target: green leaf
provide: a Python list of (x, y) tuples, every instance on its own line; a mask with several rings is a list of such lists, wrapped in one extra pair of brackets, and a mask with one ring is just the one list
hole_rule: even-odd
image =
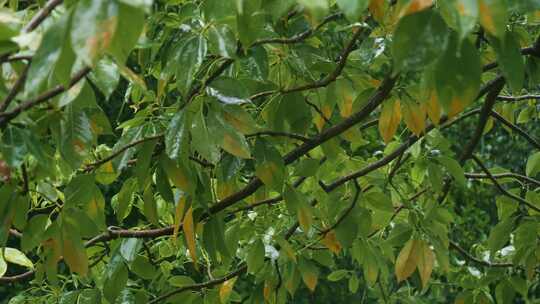
[(448, 31), (445, 22), (435, 10), (426, 10), (421, 12), (403, 17), (399, 22), (394, 33), (394, 39), (392, 45), (392, 55), (395, 61), (395, 68), (398, 70), (406, 69), (407, 70), (420, 70), (441, 56), (446, 48), (448, 37)]
[(233, 58), (235, 55), (237, 46), (235, 37), (234, 33), (228, 25), (217, 24), (210, 27), (208, 31), (208, 48), (210, 53), (219, 55), (226, 58)]
[(375, 209), (387, 212), (394, 212), (394, 208), (391, 199), (387, 196), (381, 192), (371, 191), (365, 194), (365, 198), (370, 205)]
[(329, 8), (329, 4), (328, 0), (297, 0), (299, 4), (303, 5), (307, 9), (308, 18), (313, 25), (320, 21), (328, 14)]
[(85, 111), (79, 109), (74, 105), (71, 104), (66, 107), (65, 113), (65, 117), (61, 125), (61, 132), (62, 136), (60, 146), (60, 151), (64, 159), (73, 169), (78, 168), (89, 154), (89, 150), (93, 142), (94, 138), (92, 131), (90, 120)]
[(7, 264), (3, 256), (4, 255), (0, 255), (0, 278), (3, 277), (7, 270)]
[(475, 100), (479, 90), (481, 81), (481, 66), (480, 57), (475, 47), (467, 40), (463, 40), (459, 49), (457, 36), (453, 35), (446, 51), (437, 63), (435, 69), (435, 83), (438, 99), (441, 104), (448, 115), (452, 117), (459, 113)]
[(256, 160), (255, 171), (256, 176), (260, 178), (266, 186), (267, 186), (281, 193), (286, 176), (286, 171), (283, 159), (277, 150), (274, 148), (267, 142), (261, 139), (258, 139), (255, 145), (254, 155)]
[(525, 67), (520, 45), (514, 32), (506, 32), (506, 35), (499, 39), (495, 38), (490, 40), (491, 44), (497, 55), (497, 61), (507, 82), (509, 83), (511, 89), (514, 94), (519, 94), (523, 86), (525, 78)]
[(120, 78), (120, 74), (118, 66), (110, 59), (108, 57), (104, 57), (104, 58), (98, 61), (91, 74), (90, 73), (90, 78), (96, 86), (104, 95), (105, 99), (109, 99), (112, 94), (116, 88), (119, 82)]
[(71, 34), (71, 38), (73, 49), (86, 65), (93, 66), (98, 58), (110, 47), (117, 28), (119, 10), (119, 6), (116, 1), (100, 0), (82, 0), (77, 3), (73, 16), (73, 20)]
[(79, 223), (74, 217), (70, 216), (68, 211), (64, 210), (61, 219), (62, 253), (64, 259), (72, 272), (76, 272), (82, 276), (86, 276), (89, 268), (88, 257), (81, 236), (80, 231), (78, 227)]
[(256, 240), (250, 247), (247, 254), (246, 262), (248, 267), (248, 272), (254, 274), (258, 272), (262, 267), (264, 265), (265, 251), (264, 245), (261, 240)]
[(175, 58), (177, 67), (176, 72), (176, 81), (178, 89), (183, 96), (187, 96), (189, 90), (193, 82), (194, 78), (202, 63), (207, 53), (207, 44), (206, 39), (202, 36), (193, 36), (183, 41), (179, 47)]
[(529, 157), (527, 161), (526, 168), (526, 172), (527, 176), (529, 176), (533, 177), (540, 172), (540, 152), (536, 152)]
[(465, 188), (467, 182), (465, 177), (463, 168), (460, 165), (457, 161), (451, 158), (447, 157), (440, 157), (436, 159), (443, 164), (451, 175), (452, 175), (455, 180), (460, 187)]
[(46, 31), (42, 39), (40, 46), (33, 57), (32, 62), (28, 71), (26, 87), (27, 89), (27, 93), (30, 97), (34, 97), (43, 90), (50, 75), (58, 61), (62, 53), (62, 48), (57, 47), (63, 44), (67, 37), (68, 26), (70, 19), (68, 15), (64, 15)]
[(31, 260), (22, 252), (15, 248), (11, 248), (7, 247), (8, 248), (3, 248), (1, 249), (2, 253), (4, 256), (4, 260), (7, 262), (19, 265), (32, 269), (34, 268), (34, 266)]
[(122, 290), (127, 283), (128, 277), (128, 271), (124, 260), (120, 254), (117, 252), (113, 254), (113, 255), (104, 272), (103, 291), (104, 297), (111, 303), (115, 303), (116, 298), (119, 296)]
[(242, 82), (236, 79), (228, 77), (220, 77), (215, 80), (208, 86), (206, 90), (209, 95), (216, 98), (216, 99), (225, 104), (238, 104), (249, 103), (249, 93), (247, 89)]
[(328, 280), (334, 282), (336, 282), (346, 278), (349, 273), (349, 271), (341, 269), (342, 270), (336, 270), (330, 273), (327, 277)]
[(101, 292), (97, 289), (83, 289), (82, 291), (81, 289), (77, 302), (77, 304), (92, 304), (101, 303)]
[(130, 178), (124, 182), (120, 191), (117, 196), (118, 203), (116, 209), (116, 216), (119, 222), (120, 221), (124, 220), (130, 213), (134, 198), (134, 194), (136, 190), (137, 186), (137, 182), (135, 178)]
[(137, 252), (142, 248), (142, 240), (138, 238), (126, 238), (128, 239), (123, 239), (120, 248), (120, 253), (125, 260), (129, 263), (133, 262), (137, 256)]
[(169, 284), (175, 287), (181, 287), (189, 285), (195, 284), (195, 281), (191, 278), (187, 276), (179, 275), (177, 276), (173, 276), (168, 280)]
[(167, 130), (165, 134), (165, 142), (166, 152), (168, 156), (172, 159), (179, 159), (187, 144), (188, 129), (189, 125), (189, 120), (188, 116), (184, 110), (179, 110), (174, 116), (168, 126)]
[(355, 22), (360, 21), (360, 18), (368, 7), (370, 0), (337, 0), (338, 6), (345, 15), (350, 22)]
[(118, 6), (118, 18), (116, 33), (110, 43), (110, 53), (119, 63), (124, 64), (126, 61), (132, 49), (137, 42), (141, 34), (144, 27), (145, 21), (144, 11), (127, 3), (120, 3)]
[(499, 222), (491, 231), (489, 235), (488, 241), (488, 246), (492, 254), (501, 249), (508, 242), (510, 238), (510, 234), (513, 228), (514, 218), (508, 218)]
[(309, 232), (312, 222), (312, 214), (311, 207), (304, 197), (291, 186), (286, 186), (285, 190), (283, 195), (288, 209), (292, 214), (296, 214), (301, 228), (306, 234)]

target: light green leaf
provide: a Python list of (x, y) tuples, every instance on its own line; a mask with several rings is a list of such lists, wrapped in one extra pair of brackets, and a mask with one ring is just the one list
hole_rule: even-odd
[(529, 157), (527, 161), (526, 168), (526, 172), (527, 176), (531, 176), (532, 177), (536, 175), (536, 174), (540, 172), (540, 152), (536, 152)]
[(338, 6), (345, 15), (350, 22), (356, 22), (360, 21), (360, 18), (368, 7), (370, 0), (337, 0)]
[(207, 53), (207, 44), (206, 39), (202, 36), (193, 36), (183, 41), (177, 51), (176, 58), (176, 80), (178, 89), (183, 96), (187, 96), (188, 93), (195, 76), (201, 65)]

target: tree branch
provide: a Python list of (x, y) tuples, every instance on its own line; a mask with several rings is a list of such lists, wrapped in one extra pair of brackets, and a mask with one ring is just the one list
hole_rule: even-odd
[(520, 197), (509, 192), (501, 186), (497, 180), (478, 157), (474, 155), (470, 156), (484, 172), (494, 184), (497, 189), (504, 195), (510, 198), (515, 200), (521, 204), (525, 205), (530, 208), (538, 212), (540, 212), (540, 208), (536, 207), (535, 205)]
[(449, 241), (449, 244), (450, 248), (454, 249), (460, 253), (465, 259), (471, 262), (473, 262), (479, 265), (489, 267), (514, 267), (514, 265), (510, 263), (493, 263), (482, 260), (475, 257), (468, 253), (465, 249), (461, 248), (458, 244), (452, 241)]
[(303, 32), (293, 36), (289, 38), (270, 38), (260, 39), (254, 42), (250, 47), (253, 47), (258, 45), (267, 44), (292, 44), (304, 41), (321, 28), (326, 24), (330, 22), (339, 19), (344, 15), (341, 13), (337, 13), (326, 17), (323, 19), (321, 23), (316, 26), (315, 28), (311, 28)]
[(530, 94), (529, 95), (515, 96), (499, 96), (498, 95), (497, 100), (507, 101), (508, 102), (522, 101), (534, 99), (535, 100), (540, 100), (540, 95), (536, 95)]
[(55, 8), (63, 2), (63, 0), (49, 0), (41, 10), (35, 15), (33, 17), (29, 23), (24, 27), (23, 32), (30, 32), (37, 28), (51, 13)]
[(527, 140), (530, 144), (534, 146), (535, 148), (540, 150), (540, 142), (535, 138), (525, 131), (516, 125), (512, 123), (495, 111), (490, 111), (490, 115), (514, 131)]
[(540, 181), (534, 179), (530, 177), (511, 172), (506, 172), (508, 173), (491, 174), (493, 175), (491, 177), (487, 175), (488, 174), (476, 173), (465, 173), (465, 177), (469, 178), (470, 179), (491, 179), (491, 178), (492, 177), (497, 179), (508, 178), (512, 178), (525, 183), (534, 185), (540, 187)]
[(12, 110), (7, 112), (0, 113), (0, 129), (4, 129), (7, 123), (16, 117), (21, 113), (33, 107), (49, 100), (66, 91), (72, 87), (82, 79), (89, 73), (91, 69), (89, 67), (85, 67), (80, 71), (75, 74), (71, 80), (68, 86), (59, 85), (43, 93), (37, 97), (29, 100), (21, 104)]

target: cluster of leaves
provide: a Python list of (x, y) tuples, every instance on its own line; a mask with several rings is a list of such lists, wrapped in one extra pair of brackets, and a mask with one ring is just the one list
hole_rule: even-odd
[[(301, 303), (311, 293), (310, 302), (328, 302), (319, 290), (338, 296), (324, 286), (339, 283), (351, 301), (399, 303), (509, 303), (521, 300), (532, 303), (539, 284), (540, 141), (538, 135), (540, 76), (540, 2), (536, 0), (153, 0), (54, 0), (33, 2), (0, 0), (0, 276), (0, 292), (9, 303)], [(526, 147), (513, 164), (499, 163), (490, 151), (502, 141)], [(480, 206), (487, 209), (488, 222), (476, 218)], [(465, 223), (481, 233), (477, 236), (461, 227)]]

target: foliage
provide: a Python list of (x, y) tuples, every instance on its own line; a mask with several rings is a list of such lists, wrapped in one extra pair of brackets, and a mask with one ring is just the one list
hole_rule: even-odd
[(397, 0), (70, 0), (28, 1), (0, 1), (0, 249), (0, 293), (4, 303), (345, 303), (535, 303), (538, 292), (540, 185), (539, 97), (540, 85), (540, 3), (536, 0)]

